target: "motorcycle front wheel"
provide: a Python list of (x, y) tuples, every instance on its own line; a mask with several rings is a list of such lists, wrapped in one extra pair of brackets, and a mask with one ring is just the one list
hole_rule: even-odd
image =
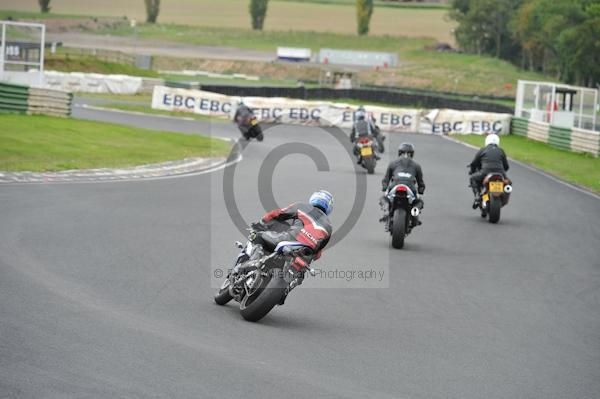
[(281, 276), (281, 272), (277, 269), (273, 269), (274, 276), (270, 278), (263, 277), (258, 287), (248, 295), (246, 295), (240, 303), (240, 313), (245, 320), (254, 322), (258, 321), (268, 314), (281, 300), (285, 294), (285, 291), (288, 285)]

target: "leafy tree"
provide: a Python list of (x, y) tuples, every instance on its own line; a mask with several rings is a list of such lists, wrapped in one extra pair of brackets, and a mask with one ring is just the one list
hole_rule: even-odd
[(364, 35), (368, 34), (369, 30), (370, 21), (373, 11), (374, 6), (373, 4), (373, 0), (356, 0), (357, 20), (357, 31), (359, 35)]
[(145, 2), (147, 17), (146, 21), (153, 24), (156, 23), (159, 14), (160, 4), (160, 0), (144, 0)]
[(38, 0), (41, 12), (44, 13), (48, 13), (50, 10), (50, 5), (49, 7), (50, 1), (51, 0)]
[(560, 66), (561, 76), (563, 80), (581, 85), (593, 87), (600, 83), (600, 4), (590, 4), (584, 9), (584, 21), (562, 31), (558, 37), (556, 47), (557, 51), (560, 56)]
[(558, 2), (553, 0), (527, 0), (519, 9), (513, 19), (511, 26), (514, 36), (522, 45), (524, 56), (528, 58), (529, 67), (547, 74), (554, 74), (557, 78), (570, 82), (576, 80), (574, 56), (577, 52), (577, 47), (568, 46), (583, 46), (583, 40), (579, 36), (583, 34), (581, 25), (586, 19), (586, 14), (583, 7), (586, 0), (563, 0)]
[(251, 0), (249, 8), (251, 16), (252, 22), (252, 28), (255, 30), (263, 30), (264, 21), (266, 17), (268, 4), (268, 0)]
[(453, 0), (450, 17), (460, 23), (455, 31), (455, 36), (458, 43), (465, 50), (479, 54), (488, 53), (497, 57), (514, 58), (515, 52), (509, 27), (509, 23), (515, 11), (523, 0)]
[(520, 54), (521, 66), (550, 75), (569, 83), (592, 86), (600, 84), (600, 0), (452, 0), (451, 17), (459, 23), (454, 33), (459, 46), (466, 51), (481, 54), (488, 54), (516, 62)]

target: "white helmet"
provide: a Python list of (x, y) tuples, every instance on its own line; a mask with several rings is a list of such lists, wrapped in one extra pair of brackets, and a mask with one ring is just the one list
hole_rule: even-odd
[(496, 145), (497, 147), (500, 143), (500, 139), (499, 136), (493, 133), (488, 135), (487, 136), (485, 139), (485, 146), (492, 145)]

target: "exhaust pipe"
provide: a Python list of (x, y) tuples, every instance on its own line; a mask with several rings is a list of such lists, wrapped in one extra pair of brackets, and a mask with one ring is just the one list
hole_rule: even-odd
[(504, 192), (508, 194), (512, 192), (513, 189), (511, 185), (505, 185), (504, 188)]
[(411, 214), (414, 218), (415, 217), (419, 216), (420, 212), (420, 209), (416, 207), (413, 207), (411, 210)]

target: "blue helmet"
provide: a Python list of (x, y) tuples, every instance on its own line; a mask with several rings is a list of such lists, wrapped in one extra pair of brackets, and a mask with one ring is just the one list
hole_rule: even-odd
[(311, 195), (309, 201), (311, 205), (319, 208), (328, 215), (332, 212), (333, 208), (333, 198), (332, 194), (327, 191), (323, 190), (318, 190)]

